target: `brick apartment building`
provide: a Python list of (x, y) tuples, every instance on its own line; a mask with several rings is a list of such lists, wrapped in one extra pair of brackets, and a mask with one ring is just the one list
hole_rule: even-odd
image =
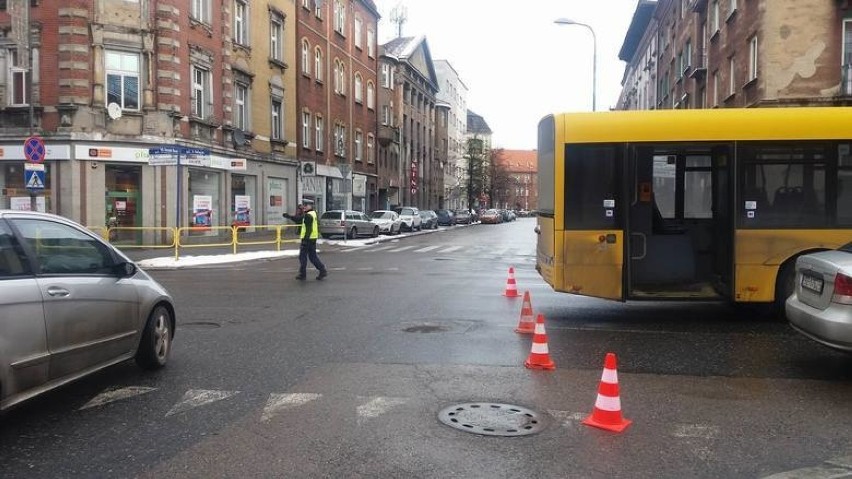
[[(23, 139), (37, 133), (47, 145), (45, 189), (39, 195), (38, 207), (96, 227), (108, 222), (121, 227), (190, 226), (199, 221), (213, 226), (233, 224), (237, 207), (248, 212), (252, 224), (281, 223), (281, 213), (293, 206), (296, 199), (295, 125), (284, 120), (295, 116), (295, 76), (288, 66), (295, 63), (295, 50), (284, 39), (294, 34), (292, 1), (274, 0), (266, 2), (231, 2), (167, 0), (130, 2), (98, 0), (43, 0), (28, 10), (26, 0), (8, 0), (0, 14), (0, 68), (8, 74), (0, 75), (0, 208), (26, 208), (29, 195), (23, 183)], [(157, 158), (172, 165), (151, 165), (150, 149), (168, 145), (199, 149), (196, 156), (183, 155), (179, 167), (174, 156)], [(27, 55), (26, 36), (22, 30), (29, 12), (31, 54)], [(27, 58), (32, 57), (31, 75)]]
[(495, 151), (494, 160), (501, 171), (501, 185), (495, 193), (493, 206), (497, 208), (532, 211), (537, 209), (538, 201), (537, 174), (537, 150), (514, 150), (502, 149)]
[(377, 28), (379, 15), (373, 0), (297, 0), (297, 32), (299, 51), (297, 91), (298, 115), (298, 158), (308, 169), (302, 168), (300, 196), (315, 200), (318, 210), (352, 208), (362, 211), (371, 211), (379, 207), (376, 127), (377, 123), (377, 71), (378, 63)]
[(852, 12), (847, 1), (823, 0), (639, 0), (619, 56), (627, 64), (617, 109), (721, 108), (744, 107), (848, 105), (852, 96)]

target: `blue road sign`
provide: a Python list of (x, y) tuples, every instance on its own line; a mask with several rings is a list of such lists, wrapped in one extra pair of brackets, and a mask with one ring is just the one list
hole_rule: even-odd
[(45, 187), (45, 170), (24, 170), (25, 186), (26, 188), (32, 190), (43, 190)]
[(46, 150), (44, 142), (40, 137), (32, 136), (26, 139), (24, 143), (24, 155), (27, 160), (34, 163), (40, 163), (44, 161)]

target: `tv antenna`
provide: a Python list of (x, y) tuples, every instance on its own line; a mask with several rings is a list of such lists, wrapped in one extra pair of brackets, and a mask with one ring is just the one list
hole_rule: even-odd
[(402, 31), (404, 23), (407, 21), (407, 8), (400, 2), (391, 10), (390, 17), (390, 21), (397, 25), (397, 36), (398, 38), (402, 37)]

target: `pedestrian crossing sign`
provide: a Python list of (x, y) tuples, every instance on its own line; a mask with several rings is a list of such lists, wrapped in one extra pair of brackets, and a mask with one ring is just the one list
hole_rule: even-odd
[(38, 190), (45, 188), (45, 171), (25, 171), (25, 184), (27, 189)]

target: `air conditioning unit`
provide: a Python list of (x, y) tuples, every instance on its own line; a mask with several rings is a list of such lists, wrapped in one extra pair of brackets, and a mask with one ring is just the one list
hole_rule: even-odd
[(301, 176), (316, 176), (316, 162), (312, 161), (306, 161), (301, 163), (300, 170)]

